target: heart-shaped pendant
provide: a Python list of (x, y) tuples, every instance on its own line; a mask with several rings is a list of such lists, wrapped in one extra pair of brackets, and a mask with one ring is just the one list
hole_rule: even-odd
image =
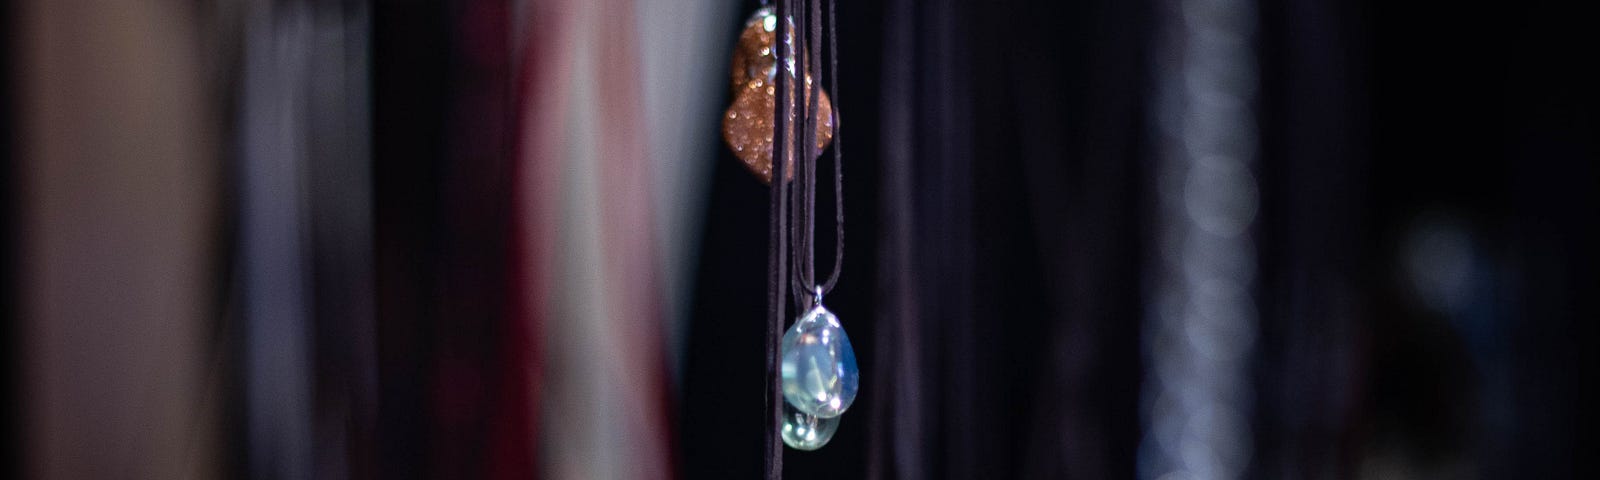
[[(776, 24), (778, 20), (771, 7), (763, 7), (754, 13), (746, 23), (734, 52), (731, 73), (734, 99), (723, 118), (723, 132), (725, 140), (748, 169), (765, 183), (771, 184), (776, 93)], [(828, 95), (819, 88), (816, 125), (817, 150), (819, 154), (832, 140), (834, 125), (832, 105)], [(806, 87), (802, 93), (808, 97), (813, 80), (809, 72), (803, 78)], [(785, 70), (791, 80), (795, 78), (795, 66), (792, 60)], [(794, 168), (786, 169), (785, 180), (792, 180)], [(792, 44), (793, 37), (791, 28), (786, 42)], [(803, 112), (803, 107), (794, 110), (798, 113)], [(790, 81), (791, 88), (798, 82)]]

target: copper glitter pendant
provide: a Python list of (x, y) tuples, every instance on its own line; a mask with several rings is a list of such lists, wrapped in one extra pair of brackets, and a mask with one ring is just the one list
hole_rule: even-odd
[[(725, 140), (748, 169), (766, 184), (771, 183), (775, 98), (776, 53), (774, 44), (777, 18), (771, 7), (762, 7), (751, 16), (741, 34), (733, 56), (731, 72), (734, 100), (723, 117), (723, 132)], [(827, 94), (819, 88), (816, 127), (817, 152), (821, 153), (832, 140), (834, 124), (831, 102)], [(813, 80), (808, 72), (804, 77), (806, 88), (803, 94), (808, 96)], [(785, 177), (785, 181), (793, 179), (793, 168), (788, 168)], [(792, 64), (786, 70), (792, 80), (795, 70)], [(793, 42), (792, 34), (786, 41)]]

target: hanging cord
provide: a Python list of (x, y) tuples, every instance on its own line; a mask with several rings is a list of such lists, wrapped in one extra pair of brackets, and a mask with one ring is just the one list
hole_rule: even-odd
[(834, 176), (836, 244), (833, 266), (829, 276), (823, 284), (819, 295), (827, 293), (833, 289), (840, 277), (844, 252), (844, 233), (845, 229), (844, 216), (842, 157), (842, 134), (840, 92), (837, 73), (838, 69), (838, 58), (836, 16), (836, 0), (826, 0), (828, 4), (828, 34), (829, 86), (832, 92), (833, 135), (832, 140)]
[[(794, 138), (786, 130), (794, 113), (786, 74), (775, 75), (776, 100), (774, 111), (774, 142), (772, 168), (773, 179), (769, 205), (768, 314), (765, 336), (765, 388), (763, 396), (766, 416), (764, 442), (764, 479), (769, 480), (782, 480), (783, 444), (780, 437), (783, 398), (778, 370), (779, 366), (780, 338), (784, 331), (786, 298), (784, 284), (788, 282), (789, 261), (787, 247), (790, 239), (787, 218), (789, 194), (786, 178), (787, 170), (780, 148), (785, 138)], [(776, 51), (776, 65), (780, 70), (794, 55), (792, 50), (779, 40)], [(777, 0), (776, 13), (783, 18), (791, 6), (789, 0)], [(777, 22), (776, 33), (778, 39), (786, 38), (790, 29), (787, 22)]]
[(791, 103), (796, 100), (808, 102), (795, 114), (800, 116), (790, 124), (790, 137), (786, 137), (783, 145), (785, 157), (794, 169), (793, 188), (790, 192), (789, 228), (791, 245), (790, 256), (792, 274), (789, 285), (797, 309), (804, 310), (812, 305), (808, 300), (810, 289), (806, 281), (810, 276), (812, 254), (808, 240), (811, 233), (807, 228), (809, 213), (808, 199), (813, 190), (806, 188), (810, 163), (806, 144), (811, 141), (806, 133), (814, 128), (806, 128), (811, 121), (808, 96), (798, 93), (804, 84), (805, 73), (811, 70), (803, 48), (807, 45), (806, 0), (800, 0), (801, 5), (796, 9), (791, 2), (791, 10), (784, 12), (779, 23), (790, 23), (792, 36), (778, 37), (776, 41), (783, 42), (795, 55), (790, 62), (780, 62), (780, 68), (793, 87), (784, 91), (800, 97), (787, 97)]
[[(815, 264), (815, 233), (816, 165), (820, 152), (817, 146), (815, 126), (818, 120), (822, 87), (822, 0), (809, 0), (794, 18), (797, 25), (805, 25), (809, 32), (798, 32), (794, 44), (806, 46), (805, 56), (795, 77), (807, 87), (805, 120), (794, 125), (801, 141), (792, 147), (800, 160), (794, 181), (801, 187), (794, 193), (793, 220), (799, 224), (791, 230), (796, 248), (791, 254), (796, 264), (791, 288), (799, 304), (804, 296), (809, 296), (811, 301), (801, 306), (815, 305), (821, 294), (829, 293), (836, 285), (841, 272), (844, 247), (844, 217), (842, 176), (842, 147), (837, 72), (838, 61), (836, 19), (836, 2), (828, 0), (827, 36), (828, 42), (828, 85), (833, 92), (832, 111), (835, 218), (835, 248), (832, 268), (826, 280), (819, 285), (816, 281)], [(818, 72), (813, 82), (804, 82), (805, 73)]]
[(795, 141), (791, 146), (797, 166), (794, 182), (798, 188), (793, 193), (793, 222), (790, 227), (794, 246), (791, 257), (797, 264), (791, 268), (794, 274), (791, 287), (795, 294), (795, 301), (800, 309), (811, 308), (817, 299), (811, 296), (814, 276), (814, 179), (815, 165), (816, 105), (820, 103), (816, 97), (815, 80), (806, 82), (816, 64), (811, 61), (813, 39), (809, 11), (814, 0), (803, 0), (793, 14), (793, 21), (796, 28), (792, 46), (798, 53), (797, 69), (790, 71), (792, 81), (799, 82), (794, 90), (804, 103), (799, 122), (794, 123)]

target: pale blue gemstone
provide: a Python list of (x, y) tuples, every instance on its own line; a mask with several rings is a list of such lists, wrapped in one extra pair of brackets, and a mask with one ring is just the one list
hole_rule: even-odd
[(785, 399), (799, 411), (821, 418), (835, 417), (847, 410), (855, 398), (859, 387), (859, 371), (851, 344), (836, 316), (819, 305), (807, 313), (788, 329), (783, 338), (781, 372)]
[(783, 405), (783, 422), (781, 430), (781, 436), (785, 444), (794, 449), (810, 451), (815, 450), (825, 445), (832, 437), (836, 431), (841, 417), (821, 418), (798, 411), (793, 405), (786, 401)]

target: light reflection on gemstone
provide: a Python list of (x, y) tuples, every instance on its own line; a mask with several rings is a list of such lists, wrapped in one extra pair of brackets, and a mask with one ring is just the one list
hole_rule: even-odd
[(821, 418), (801, 412), (786, 400), (783, 406), (783, 421), (780, 433), (785, 444), (794, 449), (809, 451), (818, 449), (830, 441), (836, 431), (840, 421), (840, 417)]
[(788, 329), (782, 340), (781, 380), (785, 399), (799, 411), (824, 418), (835, 417), (847, 410), (856, 397), (859, 385), (859, 370), (851, 344), (837, 317), (819, 305), (807, 313)]

